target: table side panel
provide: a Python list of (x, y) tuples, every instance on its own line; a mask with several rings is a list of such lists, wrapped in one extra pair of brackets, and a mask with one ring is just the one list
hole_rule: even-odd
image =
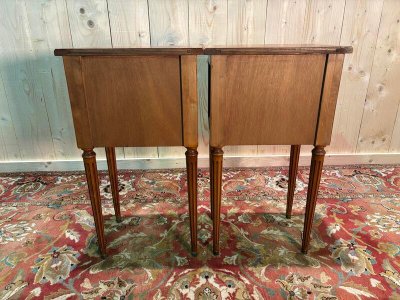
[(197, 84), (197, 57), (192, 55), (182, 55), (181, 58), (181, 78), (182, 100), (182, 104), (183, 132), (183, 145), (186, 147), (197, 148), (198, 144), (198, 107)]
[(105, 146), (121, 147), (126, 146), (138, 147), (153, 146), (182, 146), (182, 118), (179, 56), (100, 56), (82, 56), (84, 78), (89, 119), (92, 132), (93, 143), (96, 147)]
[(318, 145), (325, 146), (330, 144), (332, 132), (338, 94), (339, 90), (342, 71), (344, 59), (344, 54), (329, 54), (327, 64), (325, 75), (324, 85), (321, 100), (321, 106), (319, 116), (318, 126), (316, 134), (315, 143), (313, 144)]
[(313, 144), (315, 139), (326, 56), (322, 54), (307, 55), (225, 55), (217, 55), (211, 56), (211, 91), (210, 142), (212, 147), (221, 147), (227, 145), (274, 145)]
[(87, 104), (86, 105), (85, 90), (82, 70), (81, 57), (77, 56), (71, 56), (69, 57), (63, 57), (63, 60), (66, 77), (71, 107), (76, 138), (78, 147), (82, 149), (86, 148), (88, 149), (93, 148), (92, 136), (88, 117)]

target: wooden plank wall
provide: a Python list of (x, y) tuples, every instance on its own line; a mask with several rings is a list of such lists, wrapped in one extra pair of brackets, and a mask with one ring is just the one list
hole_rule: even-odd
[[(332, 143), (328, 150), (330, 154), (361, 154), (366, 153), (376, 155), (400, 152), (400, 84), (400, 1), (396, 0), (50, 0), (6, 0), (0, 2), (0, 123), (0, 161), (23, 161), (32, 160), (45, 161), (79, 159), (81, 154), (76, 147), (65, 79), (61, 58), (52, 56), (54, 48), (65, 47), (114, 47), (206, 45), (289, 44), (301, 43), (353, 45), (354, 53), (346, 56), (335, 119)], [(208, 156), (208, 141), (207, 56), (200, 56), (198, 60), (199, 99), (200, 157)], [(127, 148), (118, 150), (118, 158), (170, 158), (183, 157), (184, 151), (179, 147), (161, 147), (157, 148)], [(226, 147), (226, 156), (267, 156), (273, 154), (288, 154), (289, 146), (245, 146), (241, 147)], [(310, 147), (304, 147), (303, 152), (309, 152)], [(105, 155), (99, 149), (100, 156)]]

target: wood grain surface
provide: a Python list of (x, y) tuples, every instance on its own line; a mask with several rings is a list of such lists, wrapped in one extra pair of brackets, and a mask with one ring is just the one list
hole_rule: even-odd
[(183, 145), (186, 147), (197, 148), (198, 144), (198, 105), (197, 82), (197, 57), (192, 55), (184, 55), (180, 57), (181, 63), (181, 79), (182, 101), (182, 116), (183, 122), (182, 126), (183, 134)]
[(89, 119), (92, 130), (93, 146), (98, 147), (108, 146), (112, 147), (135, 146), (157, 146), (182, 145), (182, 121), (180, 79), (180, 64), (178, 56), (165, 57), (161, 56), (135, 57), (82, 57), (83, 71), (88, 112)]
[(76, 138), (76, 142), (79, 148), (94, 148), (93, 143), (88, 114), (87, 101), (86, 103), (84, 80), (82, 70), (82, 62), (81, 57), (77, 56), (78, 57), (64, 57), (64, 64), (65, 72), (68, 84), (68, 88), (74, 124)]
[(272, 56), (236, 55), (223, 56), (214, 54), (211, 58), (211, 112), (210, 117), (211, 147), (222, 147), (228, 145), (290, 145), (313, 144), (317, 122), (322, 82), (325, 65), (326, 55), (276, 55)]
[(337, 100), (344, 59), (344, 54), (330, 54), (327, 59), (327, 62), (325, 74), (324, 85), (322, 91), (319, 116), (316, 135), (314, 145), (329, 145), (331, 140), (332, 131)]

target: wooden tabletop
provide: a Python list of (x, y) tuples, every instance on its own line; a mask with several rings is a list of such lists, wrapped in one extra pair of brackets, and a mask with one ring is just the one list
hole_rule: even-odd
[(133, 48), (86, 48), (80, 49), (76, 48), (72, 49), (55, 49), (53, 53), (57, 56), (111, 56), (144, 55), (219, 55), (267, 55), (290, 54), (328, 54), (351, 53), (353, 50), (351, 46), (335, 46), (313, 45), (254, 45), (250, 46), (217, 46), (202, 48), (197, 47), (193, 48), (187, 47), (171, 47), (167, 48), (163, 47)]
[(250, 46), (224, 46), (220, 47), (216, 46), (215, 47), (205, 48), (203, 54), (210, 55), (216, 55), (220, 54), (231, 55), (257, 55), (298, 54), (328, 54), (351, 53), (353, 50), (351, 46), (338, 46), (316, 45), (270, 45)]
[(143, 55), (143, 56), (150, 55), (186, 55), (190, 54), (195, 55), (199, 55), (203, 54), (203, 48), (174, 47), (164, 48), (166, 47), (149, 47), (145, 48), (143, 47), (141, 48), (83, 48), (55, 49), (54, 52), (55, 56), (103, 56), (114, 56)]

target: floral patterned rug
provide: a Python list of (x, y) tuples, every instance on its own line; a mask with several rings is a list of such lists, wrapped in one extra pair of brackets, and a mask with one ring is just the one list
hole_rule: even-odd
[(185, 170), (141, 171), (123, 171), (119, 173), (123, 223), (114, 221), (110, 189), (106, 173), (101, 173), (101, 189), (109, 256), (102, 261), (98, 254), (93, 220), (83, 173), (33, 173), (0, 175), (0, 299), (332, 299), (400, 299), (400, 166), (349, 166), (345, 167), (326, 167), (323, 172), (309, 255), (303, 255), (300, 251), (308, 173), (308, 168), (300, 168), (294, 206), (294, 216), (289, 220), (285, 218), (287, 179), (288, 168), (249, 169), (225, 169), (223, 176), (223, 196), (221, 234), (221, 256), (213, 256), (212, 250), (208, 170), (199, 170), (199, 255), (191, 258), (185, 177)]

